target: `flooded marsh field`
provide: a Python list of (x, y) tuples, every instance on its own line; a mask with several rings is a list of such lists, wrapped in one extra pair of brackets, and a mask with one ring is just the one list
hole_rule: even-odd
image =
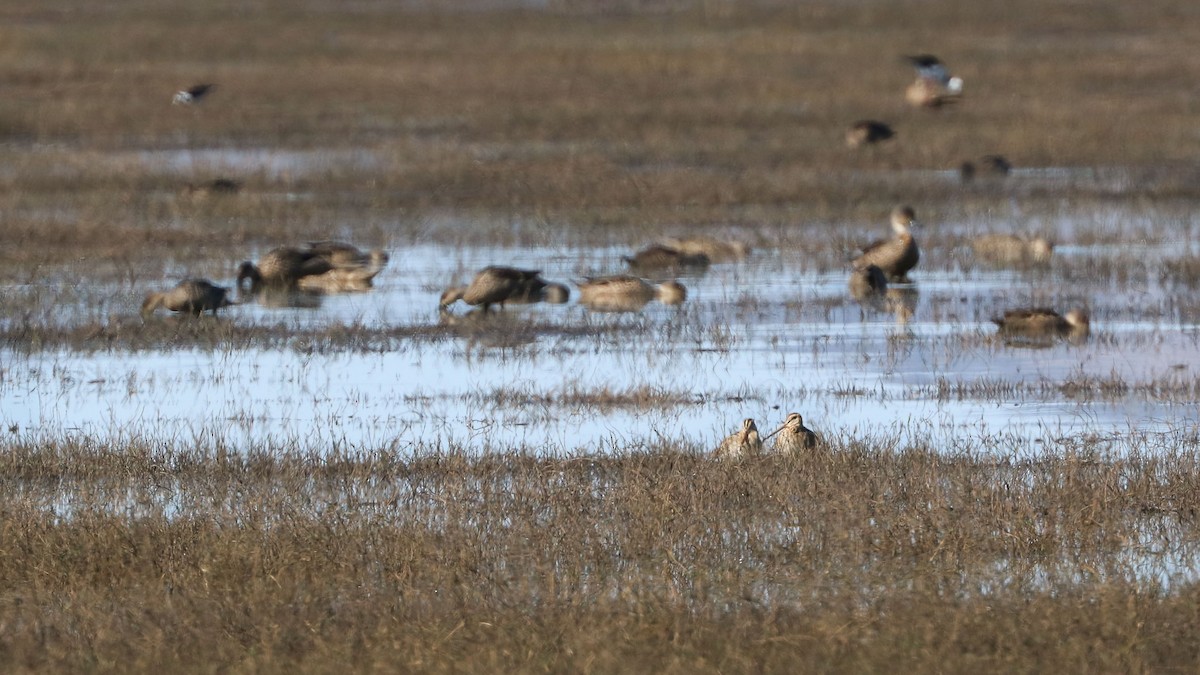
[[(1193, 670), (1200, 653), (1195, 608), (1200, 566), (1200, 162), (1194, 8), (1166, 0), (1135, 8), (1104, 1), (1096, 11), (1028, 3), (963, 11), (953, 3), (533, 3), (306, 5), (312, 16), (277, 6), (128, 4), (47, 11), (21, 3), (0, 9), (0, 150), (0, 661), (15, 671), (263, 670), (774, 672), (909, 670)], [(353, 293), (256, 286), (278, 246), (308, 255), (331, 240), (387, 253)], [(472, 307), (468, 283), (493, 264), (534, 271), (569, 290), (568, 300)], [(935, 51), (964, 83), (935, 108), (906, 105), (911, 55)], [(233, 303), (197, 317), (143, 301), (192, 277), (227, 288)], [(886, 291), (850, 285), (857, 255), (874, 239), (919, 245), (916, 267), (859, 276)], [(646, 246), (725, 241), (707, 263), (633, 269), (627, 259)], [(770, 451), (791, 412), (821, 440), (795, 455)], [(584, 301), (589, 279), (632, 273), (632, 299)], [(894, 135), (848, 148), (845, 130), (858, 120), (880, 120)], [(732, 434), (744, 456), (718, 459), (712, 451)], [(916, 221), (894, 230), (889, 213), (910, 206)]]

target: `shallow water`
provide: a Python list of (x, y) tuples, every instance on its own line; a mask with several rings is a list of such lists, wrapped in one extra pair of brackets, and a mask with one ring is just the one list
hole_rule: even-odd
[[(759, 252), (744, 263), (716, 265), (704, 276), (684, 279), (690, 300), (679, 310), (652, 304), (638, 314), (598, 314), (572, 303), (508, 308), (508, 314), (561, 326), (621, 326), (624, 330), (575, 337), (567, 334), (492, 341), (485, 330), (466, 338), (396, 342), (384, 353), (312, 350), (299, 337), (283, 349), (183, 349), (160, 352), (0, 352), (0, 424), (22, 435), (82, 433), (103, 438), (136, 436), (183, 441), (219, 439), (237, 448), (285, 442), (313, 448), (394, 446), (399, 453), (462, 445), (478, 451), (517, 447), (543, 453), (626, 451), (678, 439), (706, 451), (752, 416), (765, 434), (794, 409), (822, 434), (884, 437), (905, 444), (1029, 453), (1047, 442), (1079, 437), (1114, 438), (1131, 432), (1176, 433), (1196, 427), (1195, 365), (1200, 362), (1200, 327), (1175, 310), (1171, 291), (1155, 281), (1122, 284), (1098, 274), (1099, 281), (1062, 284), (1059, 270), (1113, 254), (1105, 245), (1060, 247), (1050, 271), (1019, 271), (979, 268), (931, 251), (905, 294), (912, 314), (861, 306), (847, 296), (845, 270), (776, 251)], [(318, 307), (284, 308), (248, 304), (228, 309), (225, 320), (267, 327), (360, 326), (366, 328), (436, 324), (439, 291), (487, 264), (502, 263), (541, 269), (547, 278), (564, 281), (621, 270), (623, 249), (458, 249), (424, 246), (392, 250), (392, 262), (371, 293), (323, 298)], [(1059, 342), (1041, 349), (1008, 345), (996, 339), (990, 317), (1030, 303), (1057, 307), (1087, 306), (1093, 317), (1093, 336), (1081, 346)], [(675, 399), (645, 406), (604, 402), (605, 395), (646, 390)], [(136, 315), (138, 293), (126, 289), (101, 312)], [(1163, 243), (1136, 253), (1160, 259), (1192, 254), (1192, 246)], [(86, 291), (76, 304), (79, 321), (96, 318)]]

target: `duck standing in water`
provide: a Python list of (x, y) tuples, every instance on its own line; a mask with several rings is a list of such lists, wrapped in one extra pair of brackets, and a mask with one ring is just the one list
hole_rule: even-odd
[(579, 302), (590, 309), (597, 311), (638, 311), (650, 302), (656, 299), (667, 305), (678, 305), (685, 301), (687, 294), (686, 288), (676, 281), (670, 280), (657, 285), (652, 284), (638, 277), (630, 275), (616, 275), (607, 277), (589, 278), (577, 284), (580, 290)]
[(198, 317), (205, 311), (211, 311), (215, 317), (220, 308), (236, 304), (228, 298), (229, 289), (218, 286), (204, 279), (189, 279), (181, 282), (170, 291), (149, 293), (142, 304), (141, 313), (144, 320), (162, 306), (175, 313), (185, 313)]
[(757, 455), (762, 453), (763, 444), (756, 426), (755, 421), (751, 418), (747, 418), (743, 421), (741, 430), (725, 438), (714, 452), (714, 457), (721, 458), (737, 458), (749, 455)]
[(460, 300), (470, 305), (479, 307), (486, 313), (493, 304), (503, 305), (515, 298), (543, 293), (548, 284), (540, 277), (540, 270), (527, 270), (503, 266), (489, 266), (479, 271), (469, 285), (449, 288), (442, 294), (438, 305), (443, 310)]
[(819, 439), (816, 433), (804, 426), (803, 419), (799, 413), (791, 412), (787, 416), (784, 422), (778, 429), (767, 436), (764, 441), (774, 437), (773, 452), (786, 455), (792, 455), (817, 448)]
[(890, 281), (903, 283), (908, 281), (907, 273), (916, 266), (920, 258), (920, 252), (911, 230), (917, 225), (914, 210), (908, 206), (897, 206), (891, 213), (891, 224), (895, 234), (894, 238), (877, 241), (864, 248), (862, 253), (852, 263), (856, 269), (863, 269), (873, 265), (881, 269)]

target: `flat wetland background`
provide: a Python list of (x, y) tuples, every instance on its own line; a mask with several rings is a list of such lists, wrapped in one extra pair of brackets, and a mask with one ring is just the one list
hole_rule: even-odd
[[(1200, 664), (1200, 427), (1200, 228), (1200, 8), (1193, 2), (697, 2), (67, 2), (0, 5), (0, 659), (5, 671), (803, 672), (810, 671), (1194, 672)], [(688, 303), (608, 316), (571, 304), (512, 308), (486, 320), (437, 316), (438, 294), (489, 263), (539, 267), (554, 281), (622, 271), (620, 257), (669, 233), (739, 238), (755, 248), (750, 258), (686, 279)], [(230, 285), (238, 263), (276, 246), (332, 237), (390, 251), (376, 290), (289, 308), (251, 302), (198, 321), (136, 315), (143, 295), (192, 275)], [(849, 252), (885, 232), (888, 211), (910, 203), (921, 221), (922, 264), (884, 306), (858, 305), (845, 292)], [(747, 416), (768, 432), (796, 409), (828, 442), (810, 456), (714, 461), (706, 454)], [(1030, 303), (1090, 310), (1094, 334), (1084, 344), (1012, 345), (995, 338), (991, 316)], [(967, 83), (962, 102), (936, 111), (908, 109), (902, 95), (913, 74), (901, 54), (935, 52)], [(986, 232), (1045, 234), (1058, 245), (1048, 268), (997, 270), (971, 256), (970, 238)], [(843, 130), (861, 118), (891, 123), (898, 137), (874, 148), (847, 149)], [(1014, 162), (1012, 175), (961, 183), (957, 166), (995, 152)], [(173, 92), (204, 81), (218, 88), (197, 106), (171, 106)], [(234, 196), (186, 191), (220, 176), (242, 181)]]

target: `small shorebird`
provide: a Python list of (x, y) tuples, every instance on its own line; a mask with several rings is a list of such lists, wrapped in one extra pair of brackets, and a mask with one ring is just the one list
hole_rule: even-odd
[(1083, 310), (1073, 309), (1064, 316), (1048, 308), (1011, 309), (1004, 313), (1003, 317), (996, 317), (991, 320), (999, 326), (999, 334), (1008, 337), (1045, 338), (1054, 337), (1063, 337), (1075, 340), (1086, 338), (1090, 331), (1089, 317)]
[(747, 418), (743, 421), (741, 430), (725, 438), (714, 452), (714, 457), (721, 458), (736, 458), (744, 456), (761, 454), (763, 447), (755, 422), (752, 418)]
[(971, 242), (972, 250), (977, 258), (998, 264), (1023, 266), (1048, 264), (1053, 254), (1053, 243), (1041, 236), (1029, 238), (1012, 234), (989, 234), (978, 237)]
[(862, 120), (851, 125), (844, 135), (847, 146), (854, 148), (876, 144), (894, 137), (896, 132), (888, 125), (874, 120)]
[(541, 293), (547, 284), (540, 277), (540, 270), (526, 270), (503, 266), (490, 266), (479, 271), (469, 285), (448, 288), (442, 295), (439, 301), (439, 308), (444, 309), (460, 300), (470, 305), (481, 307), (486, 313), (493, 304), (502, 305), (516, 297)]
[(580, 290), (579, 302), (590, 309), (598, 311), (638, 311), (651, 301), (656, 299), (667, 305), (678, 305), (685, 301), (687, 292), (684, 286), (673, 280), (666, 281), (656, 286), (638, 277), (630, 275), (617, 275), (597, 278), (589, 278), (577, 283)]
[(742, 260), (750, 254), (751, 250), (749, 246), (743, 242), (735, 240), (723, 240), (708, 236), (700, 235), (693, 236), (664, 238), (663, 242), (667, 247), (675, 249), (686, 255), (704, 255), (713, 263), (729, 262)]
[(819, 441), (817, 434), (803, 425), (803, 417), (798, 413), (792, 412), (787, 415), (783, 425), (761, 440), (765, 441), (775, 436), (775, 441), (772, 447), (774, 453), (785, 454), (795, 454), (816, 448)]
[(198, 102), (210, 93), (216, 88), (216, 84), (206, 83), (195, 85), (186, 89), (179, 91), (173, 97), (173, 104), (189, 105)]
[(238, 292), (245, 291), (243, 281), (250, 280), (249, 292), (256, 293), (265, 286), (295, 288), (301, 278), (323, 274), (334, 268), (329, 257), (312, 250), (285, 246), (281, 246), (269, 251), (255, 264), (249, 261), (243, 262), (239, 268), (237, 279)]
[(163, 292), (151, 292), (146, 296), (141, 309), (142, 318), (150, 316), (161, 306), (173, 312), (199, 316), (205, 311), (211, 311), (215, 317), (218, 309), (235, 304), (228, 297), (229, 289), (218, 286), (204, 279), (189, 279), (181, 282), (170, 290)]
[(919, 263), (919, 249), (910, 229), (917, 225), (914, 210), (908, 206), (897, 206), (891, 213), (891, 224), (895, 235), (892, 239), (879, 240), (867, 246), (853, 262), (855, 269), (862, 269), (872, 265), (879, 267), (890, 281), (907, 282), (907, 273)]
[(707, 269), (711, 262), (708, 256), (702, 253), (687, 253), (675, 248), (659, 244), (653, 244), (639, 251), (633, 257), (623, 256), (623, 260), (633, 269), (643, 272), (647, 272), (667, 270), (686, 270), (701, 271)]

